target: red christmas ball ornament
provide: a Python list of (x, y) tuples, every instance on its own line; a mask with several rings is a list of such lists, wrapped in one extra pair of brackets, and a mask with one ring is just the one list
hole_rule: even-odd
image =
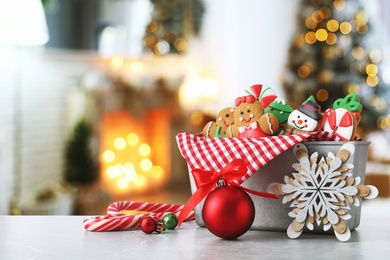
[(147, 216), (142, 219), (140, 223), (140, 227), (143, 232), (147, 234), (151, 234), (152, 233), (156, 230), (157, 226), (157, 222), (156, 221), (153, 217), (149, 216)]
[(255, 208), (252, 199), (246, 192), (239, 188), (234, 186), (225, 186), (214, 189), (206, 198), (203, 205), (202, 214), (203, 220), (208, 230), (215, 235), (224, 239), (235, 239), (247, 232), (253, 223), (255, 215)]

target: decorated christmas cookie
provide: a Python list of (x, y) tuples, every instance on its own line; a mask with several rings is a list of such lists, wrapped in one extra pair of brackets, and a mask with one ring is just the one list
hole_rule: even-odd
[(287, 122), (289, 116), (293, 110), (284, 100), (280, 98), (276, 98), (264, 111), (266, 113), (271, 113), (275, 115), (279, 123), (279, 127), (278, 129), (274, 134), (274, 135), (278, 135), (283, 129)]
[[(226, 130), (228, 130), (228, 127), (232, 125), (234, 122), (234, 109), (233, 107), (229, 107), (221, 110), (218, 114), (216, 118), (216, 121), (211, 121), (206, 124), (203, 129), (203, 135), (206, 137), (231, 137), (232, 134), (226, 133)], [(231, 126), (229, 129), (231, 133)]]
[(256, 84), (251, 86), (251, 91), (247, 91), (248, 94), (255, 96), (258, 101), (260, 101), (264, 108), (267, 108), (277, 97), (277, 96), (273, 89), (270, 87), (266, 85), (260, 84)]
[(263, 105), (252, 95), (236, 98), (236, 106), (234, 112), (234, 123), (232, 126), (233, 137), (246, 138), (254, 138), (263, 137), (267, 136), (272, 135), (278, 130), (279, 124), (276, 116), (270, 113), (265, 114)]
[(311, 97), (307, 100), (289, 115), (287, 123), (283, 130), (284, 134), (288, 135), (302, 133), (307, 133), (312, 132), (317, 130), (320, 125), (323, 116), (321, 112), (321, 107), (315, 103), (313, 97)]
[(344, 98), (338, 99), (333, 103), (333, 107), (326, 110), (324, 114), (324, 118), (323, 131), (336, 133), (340, 136), (347, 140), (354, 140), (356, 132), (357, 126), (360, 120), (360, 114), (362, 107), (359, 98), (356, 94), (349, 94)]

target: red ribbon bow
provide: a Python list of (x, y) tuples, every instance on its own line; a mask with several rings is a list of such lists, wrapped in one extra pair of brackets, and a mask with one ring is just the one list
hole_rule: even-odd
[(256, 97), (252, 95), (247, 95), (249, 96), (245, 96), (236, 98), (235, 102), (236, 106), (238, 106), (242, 103), (253, 103), (256, 99)]
[(197, 188), (196, 192), (194, 193), (184, 206), (180, 213), (178, 217), (178, 225), (179, 227), (189, 213), (215, 188), (217, 183), (220, 178), (223, 178), (225, 182), (232, 186), (235, 186), (255, 195), (270, 198), (278, 198), (275, 194), (260, 192), (248, 189), (239, 185), (238, 183), (241, 179), (244, 174), (246, 174), (247, 170), (246, 162), (242, 159), (235, 159), (229, 163), (219, 172), (211, 170), (209, 171), (201, 169), (194, 169), (192, 172)]

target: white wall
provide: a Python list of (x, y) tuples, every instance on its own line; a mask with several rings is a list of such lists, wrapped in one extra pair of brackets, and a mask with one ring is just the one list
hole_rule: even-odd
[(20, 50), (19, 55), (20, 63), (16, 62), (17, 53), (11, 48), (0, 48), (1, 54), (6, 54), (0, 63), (0, 193), (0, 214), (8, 214), (9, 202), (13, 192), (14, 164), (14, 123), (13, 119), (15, 109), (14, 96), (15, 83), (18, 82), (21, 89), (20, 106), (22, 114), (21, 129), (22, 159), (20, 163), (22, 172), (21, 193), (21, 201), (28, 200), (38, 190), (54, 183), (62, 180), (64, 141), (67, 136), (69, 125), (68, 120), (67, 95), (73, 85), (74, 78), (80, 78), (92, 71), (98, 71), (99, 64), (95, 54), (49, 50), (27, 47)]
[(270, 86), (282, 97), (284, 94), (280, 84), (280, 78), (287, 56), (288, 47), (295, 29), (296, 9), (300, 0), (276, 0), (272, 1), (266, 0), (205, 0), (207, 5), (202, 30), (202, 40), (193, 40), (191, 54), (200, 67), (209, 67), (215, 71), (219, 79), (222, 93), (217, 101), (220, 108), (232, 104), (237, 96), (245, 95), (244, 90), (257, 83), (262, 83)]
[(5, 214), (8, 212), (9, 202), (12, 192), (12, 179), (13, 145), (13, 127), (12, 129), (13, 121), (13, 112), (12, 107), (13, 101), (12, 94), (13, 74), (12, 68), (14, 64), (13, 57), (13, 49), (8, 47), (0, 46), (0, 120), (0, 214)]

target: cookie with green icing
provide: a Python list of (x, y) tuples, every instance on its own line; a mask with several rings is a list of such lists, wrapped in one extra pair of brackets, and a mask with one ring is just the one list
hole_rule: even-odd
[(211, 121), (206, 124), (203, 129), (203, 135), (206, 137), (218, 138), (221, 137), (232, 137), (231, 134), (227, 133), (228, 129), (230, 129), (229, 126), (231, 126), (234, 122), (234, 108), (230, 107), (229, 107), (222, 109), (218, 114), (215, 121)]
[(279, 123), (279, 127), (277, 131), (273, 135), (278, 135), (283, 129), (285, 125), (287, 122), (289, 116), (293, 110), (286, 102), (286, 101), (280, 98), (277, 98), (265, 109), (264, 113), (270, 113), (276, 116), (277, 119)]
[(358, 95), (354, 93), (349, 94), (343, 98), (337, 99), (333, 104), (333, 109), (337, 109), (342, 108), (347, 110), (352, 113), (358, 123), (360, 122), (360, 113), (362, 109), (362, 104), (360, 103), (360, 99)]

